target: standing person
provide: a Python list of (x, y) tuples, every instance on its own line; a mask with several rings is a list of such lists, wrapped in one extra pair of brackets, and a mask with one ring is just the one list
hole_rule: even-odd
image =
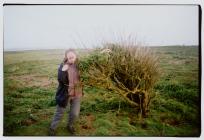
[(57, 127), (57, 126), (61, 119), (67, 107), (67, 104), (70, 103), (70, 109), (68, 117), (67, 126), (67, 128), (73, 135), (75, 131), (74, 127), (74, 123), (79, 114), (80, 110), (80, 100), (82, 96), (82, 86), (80, 80), (79, 70), (78, 70), (76, 62), (77, 62), (77, 56), (74, 50), (70, 49), (65, 52), (65, 56), (63, 62), (59, 67), (58, 70), (58, 79), (59, 85), (56, 94), (56, 100), (57, 106), (55, 115), (50, 126), (49, 134), (51, 135), (55, 135), (55, 131)]

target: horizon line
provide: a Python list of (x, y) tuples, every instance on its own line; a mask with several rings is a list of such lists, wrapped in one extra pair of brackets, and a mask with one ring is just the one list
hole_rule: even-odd
[[(48, 50), (64, 50), (69, 48), (30, 48), (32, 49), (26, 48), (15, 48), (7, 49), (3, 48), (3, 52), (13, 52), (28, 51), (33, 51)], [(175, 46), (182, 47), (187, 47), (200, 46), (198, 45), (157, 45), (159, 46), (155, 45), (147, 45), (144, 47), (177, 47)], [(94, 47), (90, 48), (86, 47), (88, 48), (82, 48), (78, 47), (80, 48), (73, 48), (78, 50), (79, 49), (83, 50), (84, 49), (94, 49)]]

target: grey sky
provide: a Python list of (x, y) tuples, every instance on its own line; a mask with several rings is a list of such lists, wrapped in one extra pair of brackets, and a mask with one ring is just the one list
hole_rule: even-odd
[(4, 6), (4, 50), (35, 49), (48, 49), (74, 47), (83, 47), (83, 45), (90, 47), (99, 44), (104, 41), (118, 41), (121, 36), (126, 39), (130, 35), (137, 37), (137, 40), (147, 45), (155, 46), (160, 45), (198, 45), (198, 6), (158, 5), (145, 5), (117, 6), (88, 6), (58, 5), (38, 5), (22, 6)]

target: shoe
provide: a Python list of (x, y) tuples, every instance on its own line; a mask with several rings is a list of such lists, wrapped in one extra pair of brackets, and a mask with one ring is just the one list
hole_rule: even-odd
[(67, 126), (68, 131), (72, 134), (74, 134), (76, 132), (73, 126)]
[(51, 128), (49, 130), (49, 136), (55, 136), (55, 130)]

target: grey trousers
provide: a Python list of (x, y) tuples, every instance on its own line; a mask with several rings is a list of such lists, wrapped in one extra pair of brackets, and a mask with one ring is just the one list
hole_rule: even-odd
[[(70, 107), (69, 115), (68, 116), (67, 121), (68, 119), (67, 123), (68, 121), (67, 125), (69, 126), (73, 126), (74, 122), (79, 115), (80, 109), (80, 97), (75, 97), (71, 99), (69, 99), (68, 104), (68, 108)], [(52, 121), (50, 128), (54, 130), (56, 129), (58, 124), (62, 118), (66, 109), (66, 108), (61, 107), (58, 105), (57, 104), (56, 112)]]

